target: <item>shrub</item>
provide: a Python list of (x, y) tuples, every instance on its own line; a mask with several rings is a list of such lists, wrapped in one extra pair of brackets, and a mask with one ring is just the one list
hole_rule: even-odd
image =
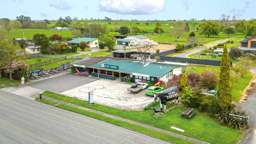
[(217, 81), (218, 81), (216, 74), (213, 72), (204, 72), (203, 74), (202, 72), (201, 79), (200, 83), (202, 88), (206, 88), (210, 90), (213, 89), (215, 89), (217, 85)]
[(62, 41), (63, 39), (61, 35), (55, 34), (53, 35), (49, 38), (51, 41)]
[(124, 26), (120, 27), (121, 28), (117, 31), (121, 34), (124, 35), (126, 35), (130, 33), (130, 28), (125, 26)]
[(199, 89), (194, 89), (194, 90), (189, 86), (187, 87), (186, 87), (182, 90), (181, 95), (181, 101), (185, 106), (189, 107), (198, 108), (200, 104), (202, 95), (201, 94), (201, 90)]
[(177, 44), (176, 49), (176, 51), (180, 51), (184, 50), (184, 47), (186, 47), (182, 44)]
[(219, 108), (216, 97), (212, 96), (203, 96), (200, 103), (199, 109), (200, 111), (207, 112), (211, 114), (216, 114), (219, 110)]
[(157, 23), (155, 28), (154, 31), (155, 33), (159, 34), (164, 32), (164, 30), (162, 28), (160, 23)]
[(242, 56), (242, 52), (237, 48), (233, 48), (231, 49), (229, 54), (232, 59), (234, 60), (241, 57)]

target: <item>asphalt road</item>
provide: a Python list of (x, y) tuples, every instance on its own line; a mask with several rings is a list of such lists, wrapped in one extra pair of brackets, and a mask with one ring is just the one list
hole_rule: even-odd
[(66, 111), (30, 100), (22, 97), (0, 91), (0, 144), (167, 144), (165, 142), (119, 127), (100, 121), (94, 119), (70, 112)]

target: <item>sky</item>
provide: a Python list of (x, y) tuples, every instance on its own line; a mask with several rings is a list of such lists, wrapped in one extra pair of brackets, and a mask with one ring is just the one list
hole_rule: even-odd
[(15, 19), (19, 15), (23, 15), (30, 16), (33, 20), (52, 19), (57, 19), (61, 17), (69, 16), (79, 18), (100, 18), (109, 17), (113, 19), (127, 19), (150, 20), (167, 20), (174, 19), (178, 20), (185, 19), (220, 19), (223, 14), (227, 15), (241, 19), (249, 19), (256, 18), (255, 8), (256, 8), (256, 0), (0, 0), (0, 18), (6, 18)]

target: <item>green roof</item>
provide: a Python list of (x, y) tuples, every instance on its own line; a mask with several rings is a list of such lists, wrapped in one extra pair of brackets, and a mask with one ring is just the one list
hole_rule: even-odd
[(178, 67), (174, 65), (164, 64), (154, 63), (150, 63), (145, 65), (141, 62), (137, 61), (127, 60), (106, 59), (106, 60), (100, 62), (96, 64), (90, 66), (90, 67), (102, 69), (108, 69), (112, 71), (114, 71), (131, 74), (135, 74), (148, 75), (148, 76), (160, 78), (161, 77), (172, 71), (174, 69)]
[(73, 44), (80, 44), (82, 42), (87, 42), (85, 43), (89, 42), (92, 42), (98, 39), (94, 38), (90, 38), (84, 37), (82, 38), (76, 38), (68, 42), (68, 43)]

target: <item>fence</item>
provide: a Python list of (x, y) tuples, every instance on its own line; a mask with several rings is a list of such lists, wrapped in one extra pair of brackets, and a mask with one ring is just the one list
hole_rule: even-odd
[(175, 49), (171, 49), (173, 50), (163, 51), (165, 52), (160, 52), (160, 56), (163, 56), (175, 53), (178, 51)]
[(220, 66), (221, 62), (222, 61), (214, 60), (209, 60), (195, 59), (187, 58), (171, 57), (166, 57), (162, 56), (159, 58), (163, 61), (175, 62), (182, 63), (194, 64), (209, 65), (216, 66)]

